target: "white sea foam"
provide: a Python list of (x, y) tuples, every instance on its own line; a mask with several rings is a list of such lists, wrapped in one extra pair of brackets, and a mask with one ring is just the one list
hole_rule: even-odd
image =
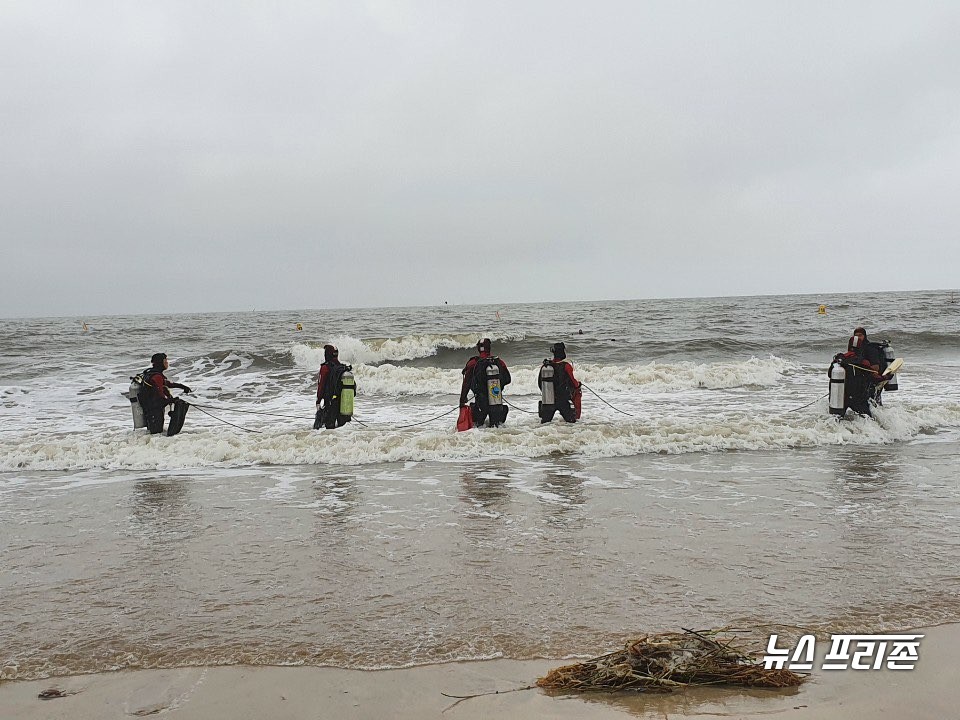
[[(618, 393), (637, 390), (653, 393), (694, 388), (717, 389), (774, 386), (781, 382), (787, 374), (798, 369), (796, 365), (776, 357), (764, 359), (752, 358), (744, 361), (700, 364), (689, 362), (671, 363), (653, 362), (637, 366), (584, 364), (575, 367), (576, 377), (600, 393)], [(354, 373), (362, 393), (394, 397), (423, 394), (459, 394), (462, 379), (461, 370), (453, 369), (406, 367), (387, 363), (378, 366), (354, 365)], [(539, 392), (537, 384), (538, 365), (511, 366), (512, 383), (507, 390), (508, 396), (533, 395)]]
[(540, 426), (534, 418), (525, 418), (508, 427), (456, 433), (452, 429), (368, 430), (353, 424), (334, 432), (276, 431), (253, 435), (201, 428), (172, 438), (125, 433), (58, 435), (31, 434), (0, 446), (0, 471), (85, 469), (166, 470), (208, 466), (237, 467), (266, 464), (293, 465), (334, 464), (353, 465), (402, 461), (459, 461), (504, 457), (533, 458), (565, 453), (585, 457), (614, 457), (648, 453), (682, 453), (733, 450), (762, 450), (850, 444), (878, 444), (905, 440), (937, 428), (960, 427), (960, 404), (878, 409), (876, 421), (863, 418), (839, 423), (822, 414), (762, 416), (752, 413), (736, 413), (723, 417), (666, 417), (624, 422), (586, 421), (570, 427), (562, 423)]
[(596, 390), (614, 392), (626, 386), (636, 386), (652, 392), (661, 392), (689, 388), (726, 389), (738, 387), (760, 387), (778, 385), (788, 374), (801, 370), (799, 365), (772, 355), (767, 358), (751, 358), (746, 360), (710, 363), (698, 363), (687, 361), (674, 363), (656, 362), (634, 365), (607, 366), (585, 363), (578, 369), (577, 376)]
[(448, 394), (459, 393), (463, 377), (460, 370), (452, 369), (403, 367), (390, 364), (384, 364), (379, 366), (359, 365), (353, 368), (361, 396), (370, 394), (391, 397), (415, 395)]

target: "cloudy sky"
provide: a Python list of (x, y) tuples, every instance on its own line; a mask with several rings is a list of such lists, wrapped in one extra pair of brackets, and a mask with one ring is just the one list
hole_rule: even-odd
[(345, 1), (178, 2), (6, 0), (0, 14), (0, 316), (304, 308), (938, 288), (960, 287), (960, 4), (954, 2), (682, 1), (575, 2)]

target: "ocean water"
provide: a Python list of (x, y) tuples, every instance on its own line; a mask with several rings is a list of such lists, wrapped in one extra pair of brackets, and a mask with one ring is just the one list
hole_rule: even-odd
[[(5, 555), (0, 581), (0, 678), (31, 678), (123, 668), (248, 663), (376, 668), (499, 657), (566, 657), (605, 651), (639, 632), (736, 625), (758, 635), (771, 628), (878, 631), (960, 620), (960, 488), (955, 471), (960, 443), (960, 306), (942, 291), (934, 292), (13, 320), (0, 320), (0, 538)], [(835, 421), (827, 414), (825, 369), (858, 324), (905, 359), (899, 387), (870, 418)], [(461, 367), (485, 335), (511, 369), (510, 416), (503, 428), (454, 432)], [(170, 356), (168, 376), (195, 389), (183, 433), (172, 438), (133, 432), (128, 401), (121, 394), (157, 350)], [(587, 384), (580, 424), (538, 424), (536, 367), (557, 339), (564, 341), (578, 377)], [(357, 421), (335, 431), (312, 431), (316, 375), (324, 343), (333, 341), (358, 378)]]

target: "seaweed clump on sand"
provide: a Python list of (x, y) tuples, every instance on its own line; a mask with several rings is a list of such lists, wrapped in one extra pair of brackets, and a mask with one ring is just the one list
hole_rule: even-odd
[(624, 649), (582, 662), (557, 668), (538, 680), (537, 685), (542, 688), (572, 691), (606, 691), (629, 690), (665, 693), (687, 686), (720, 685), (761, 688), (780, 688), (798, 686), (805, 680), (804, 676), (785, 669), (765, 669), (761, 661), (732, 647), (729, 640), (720, 639), (715, 632), (684, 630), (684, 632), (647, 635), (626, 644)]

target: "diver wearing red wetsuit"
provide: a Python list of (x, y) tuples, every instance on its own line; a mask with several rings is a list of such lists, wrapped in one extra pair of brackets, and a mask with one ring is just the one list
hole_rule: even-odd
[(497, 371), (494, 375), (499, 377), (499, 391), (511, 382), (510, 372), (502, 359), (491, 355), (491, 339), (485, 338), (477, 343), (478, 356), (470, 358), (462, 371), (463, 377), (460, 396), (460, 407), (467, 406), (467, 395), (470, 390), (474, 392), (474, 402), (470, 404), (474, 425), (479, 428), (489, 417), (489, 425), (494, 428), (505, 422), (509, 408), (504, 404), (491, 404), (487, 382), (487, 368), (495, 366)]

